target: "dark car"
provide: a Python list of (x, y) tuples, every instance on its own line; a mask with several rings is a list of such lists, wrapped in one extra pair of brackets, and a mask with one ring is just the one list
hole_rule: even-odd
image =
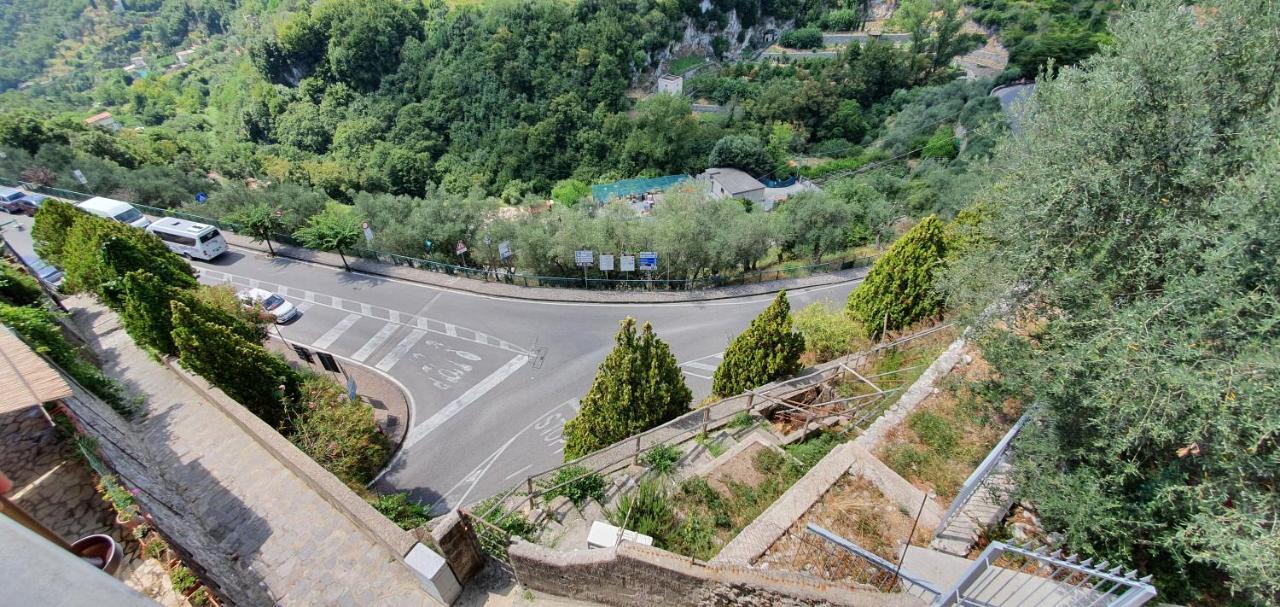
[(42, 205), (47, 196), (39, 194), (30, 194), (14, 201), (3, 203), (3, 209), (11, 214), (20, 214), (34, 216)]

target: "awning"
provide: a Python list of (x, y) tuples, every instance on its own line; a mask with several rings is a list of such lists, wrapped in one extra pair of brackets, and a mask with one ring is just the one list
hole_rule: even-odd
[(59, 371), (55, 369), (6, 327), (0, 327), (0, 414), (19, 410), (47, 402), (71, 397), (73, 392)]

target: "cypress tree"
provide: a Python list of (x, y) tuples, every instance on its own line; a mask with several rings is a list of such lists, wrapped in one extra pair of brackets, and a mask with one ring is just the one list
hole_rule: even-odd
[(863, 282), (848, 297), (848, 310), (862, 323), (867, 335), (879, 337), (885, 329), (894, 330), (907, 326), (921, 319), (941, 313), (943, 305), (941, 294), (935, 288), (935, 279), (946, 253), (944, 226), (936, 216), (928, 216), (890, 247), (877, 261)]
[(184, 303), (175, 300), (171, 302), (173, 327), (172, 336), (179, 353), (179, 359), (183, 366), (205, 378), (273, 427), (281, 428), (287, 418), (287, 403), (296, 401), (299, 395), (299, 376), (283, 359), (256, 344), (244, 339), (228, 328), (203, 319)]
[(723, 361), (714, 373), (713, 392), (721, 396), (729, 396), (741, 393), (798, 371), (801, 367), (799, 359), (804, 350), (804, 339), (802, 335), (793, 331), (789, 302), (784, 291), (779, 292), (774, 301), (759, 315), (754, 319), (748, 329), (737, 336), (726, 350)]
[(566, 461), (575, 459), (672, 419), (689, 410), (692, 394), (685, 384), (677, 362), (666, 343), (658, 338), (648, 322), (637, 335), (635, 319), (628, 317), (622, 321), (615, 347), (601, 364), (592, 386), (582, 400), (578, 415), (566, 424), (564, 429)]

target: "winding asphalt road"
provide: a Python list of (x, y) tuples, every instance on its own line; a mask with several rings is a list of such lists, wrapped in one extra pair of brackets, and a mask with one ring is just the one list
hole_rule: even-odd
[[(477, 501), (563, 461), (562, 425), (576, 413), (577, 399), (588, 391), (598, 365), (612, 348), (619, 321), (627, 316), (650, 322), (680, 362), (696, 402), (709, 394), (712, 374), (728, 341), (743, 329), (773, 298), (769, 295), (703, 302), (652, 304), (612, 304), (544, 302), (498, 298), (334, 269), (234, 248), (212, 263), (196, 262), (203, 282), (259, 287), (280, 293), (302, 309), (300, 319), (278, 328), (282, 338), (378, 370), (398, 383), (410, 397), (412, 412), (405, 444), (376, 483), (380, 490), (405, 490), (437, 511)], [(796, 290), (788, 294), (794, 309), (825, 298), (841, 305), (855, 282)], [(7, 230), (4, 235), (18, 250), (30, 250), (30, 218), (18, 217), (26, 231)]]

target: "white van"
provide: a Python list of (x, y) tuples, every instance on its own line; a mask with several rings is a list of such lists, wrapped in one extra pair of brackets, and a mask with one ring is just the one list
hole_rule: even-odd
[(211, 260), (228, 250), (227, 245), (219, 230), (210, 225), (174, 218), (164, 218), (150, 224), (146, 229), (164, 241), (170, 250), (186, 257)]
[(93, 197), (77, 204), (80, 209), (97, 216), (115, 220), (139, 228), (145, 228), (151, 223), (141, 212), (127, 202), (101, 197)]

